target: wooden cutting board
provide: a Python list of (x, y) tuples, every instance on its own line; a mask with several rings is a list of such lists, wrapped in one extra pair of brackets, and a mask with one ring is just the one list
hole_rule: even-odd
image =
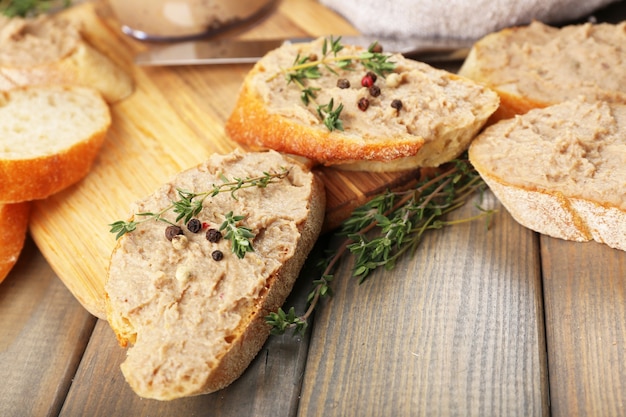
[[(130, 203), (147, 195), (176, 173), (199, 163), (215, 152), (226, 153), (238, 146), (224, 134), (223, 125), (233, 108), (240, 85), (251, 65), (201, 66), (159, 68), (141, 68), (133, 65), (133, 55), (149, 46), (126, 37), (118, 31), (116, 22), (104, 3), (84, 3), (63, 13), (71, 19), (83, 23), (88, 41), (123, 67), (135, 80), (135, 90), (132, 96), (112, 106), (112, 125), (104, 145), (89, 175), (78, 184), (45, 200), (34, 202), (30, 232), (41, 252), (70, 291), (89, 312), (104, 319), (104, 285), (109, 257), (116, 243), (107, 224), (127, 218)], [(235, 36), (254, 38), (285, 36), (319, 36), (357, 33), (346, 21), (312, 0), (283, 0), (269, 16), (248, 30)], [(332, 229), (354, 208), (390, 186), (401, 186), (415, 177), (413, 172), (392, 174), (348, 173), (325, 168), (318, 171), (327, 186), (328, 201), (326, 230)]]

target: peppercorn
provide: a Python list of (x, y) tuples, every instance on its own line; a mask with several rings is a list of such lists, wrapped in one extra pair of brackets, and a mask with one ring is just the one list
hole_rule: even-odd
[(370, 51), (374, 53), (382, 53), (383, 51), (383, 46), (376, 42), (375, 44), (370, 47)]
[(370, 73), (368, 72), (361, 80), (361, 84), (362, 86), (367, 88), (371, 87), (374, 83), (374, 78), (369, 75)]
[(308, 57), (309, 61), (312, 62), (317, 61), (318, 59), (318, 58), (317, 54), (313, 53), (311, 53)]
[(192, 233), (198, 233), (202, 228), (202, 222), (195, 218), (192, 218), (187, 224), (187, 229)]
[(218, 250), (214, 250), (211, 255), (214, 261), (220, 261), (222, 260), (224, 256), (222, 251)]
[(165, 234), (166, 238), (171, 242), (173, 238), (178, 235), (183, 235), (183, 231), (181, 227), (174, 225), (169, 225), (165, 230)]
[(370, 96), (377, 97), (381, 94), (381, 88), (376, 85), (372, 85), (369, 89)]
[(368, 71), (365, 75), (371, 78), (373, 83), (375, 83), (377, 80), (377, 76), (374, 72), (370, 71)]
[(350, 81), (344, 78), (341, 78), (337, 80), (337, 87), (341, 89), (345, 89), (350, 88)]
[(363, 111), (366, 111), (369, 106), (369, 101), (367, 98), (363, 97), (359, 99), (358, 104), (358, 108)]
[(403, 106), (401, 100), (397, 99), (394, 99), (391, 103), (391, 107), (399, 111), (401, 110)]
[(222, 237), (222, 233), (218, 230), (213, 228), (211, 228), (207, 230), (206, 235), (207, 240), (212, 243), (216, 243), (220, 241)]

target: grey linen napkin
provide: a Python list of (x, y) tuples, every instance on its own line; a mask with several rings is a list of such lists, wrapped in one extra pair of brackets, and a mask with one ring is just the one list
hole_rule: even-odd
[(615, 2), (615, 0), (390, 0), (320, 0), (321, 3), (339, 13), (361, 32), (368, 35), (400, 37), (407, 36), (445, 37), (475, 39), (505, 27), (529, 23), (533, 19), (548, 23), (556, 23), (580, 18), (603, 6)]

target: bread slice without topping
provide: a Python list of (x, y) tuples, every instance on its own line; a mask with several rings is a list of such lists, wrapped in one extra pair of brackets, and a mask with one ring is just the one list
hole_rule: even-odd
[(524, 113), (531, 109), (548, 106), (583, 95), (591, 99), (626, 103), (626, 36), (626, 22), (614, 25), (609, 23), (572, 25), (561, 28), (552, 27), (536, 21), (529, 25), (505, 29), (487, 36), (475, 43), (458, 74), (483, 84), (497, 92), (502, 100), (499, 109), (492, 117), (490, 122)]
[[(178, 189), (194, 193), (212, 192), (214, 186), (237, 178), (244, 179), (288, 170), (288, 175), (262, 187), (241, 188), (234, 194), (224, 192), (205, 199), (196, 218), (205, 228), (194, 233), (170, 210), (162, 214), (163, 218), (180, 226), (183, 234), (168, 240), (165, 234), (168, 223), (153, 220), (137, 225), (136, 230), (122, 236), (111, 257), (107, 281), (105, 285), (107, 318), (122, 347), (132, 343), (121, 369), (130, 386), (139, 396), (164, 400), (213, 392), (226, 386), (239, 377), (263, 345), (271, 330), (263, 318), (282, 305), (320, 231), (325, 207), (325, 195), (322, 183), (316, 176), (293, 160), (275, 152), (243, 153), (237, 151), (227, 155), (214, 155), (208, 161), (177, 175), (153, 194), (133, 205), (134, 220), (145, 218), (137, 213), (147, 212), (158, 213), (180, 199)], [(251, 242), (253, 250), (241, 258), (232, 252), (232, 242), (226, 235), (220, 240), (206, 237), (210, 229), (219, 229), (229, 212), (243, 218), (237, 225), (249, 228), (254, 236)], [(220, 251), (223, 259), (213, 257), (214, 251)]]
[(99, 151), (111, 122), (109, 106), (95, 89), (73, 86), (34, 86), (20, 88), (0, 93), (0, 202), (6, 203), (42, 199), (67, 187), (83, 178), (89, 171), (93, 162)]
[(7, 90), (20, 86), (50, 84), (70, 84), (96, 88), (110, 104), (128, 97), (133, 92), (133, 82), (129, 75), (107, 57), (84, 40), (79, 30), (75, 25), (56, 16), (40, 16), (36, 18), (8, 18), (0, 15), (0, 91)]
[[(342, 169), (372, 171), (396, 171), (424, 166), (437, 166), (454, 158), (466, 150), (469, 143), (498, 106), (498, 98), (495, 93), (471, 81), (420, 62), (409, 60), (397, 54), (380, 54), (395, 66), (392, 71), (376, 77), (373, 91), (367, 84), (363, 87), (363, 78), (370, 71), (358, 57), (367, 51), (358, 47), (346, 45), (335, 54), (329, 51), (329, 39), (321, 38), (311, 43), (286, 44), (269, 53), (257, 63), (245, 78), (236, 105), (226, 124), (226, 131), (232, 139), (252, 149), (271, 149), (308, 158), (315, 163), (335, 166)], [(316, 68), (320, 75), (288, 81), (287, 77), (312, 62), (322, 61)], [(342, 126), (331, 130), (323, 121), (323, 115), (335, 112), (341, 107), (339, 118)], [(350, 64), (343, 68), (336, 64), (350, 59)], [(333, 106), (320, 113), (317, 108), (327, 106), (332, 102)], [(294, 65), (295, 61), (302, 62), (304, 66)], [(308, 95), (308, 99), (303, 100), (303, 94)]]
[(13, 204), (0, 204), (0, 283), (4, 280), (11, 270), (17, 261), (22, 250), (27, 234), (30, 209), (30, 202), (24, 202)]
[(541, 109), (532, 110), (524, 115), (501, 121), (489, 127), (474, 140), (469, 150), (470, 161), (502, 203), (519, 223), (540, 233), (563, 239), (577, 241), (595, 240), (621, 250), (626, 250), (626, 105), (579, 98)]

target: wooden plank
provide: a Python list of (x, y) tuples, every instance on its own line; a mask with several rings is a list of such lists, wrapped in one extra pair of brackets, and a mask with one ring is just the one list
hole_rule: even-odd
[(58, 279), (38, 251), (29, 238), (17, 264), (0, 287), (0, 361), (0, 416), (56, 416), (60, 410), (83, 352), (95, 323), (95, 318), (86, 312)]
[[(489, 231), (482, 220), (428, 233), (413, 258), (405, 257), (392, 272), (378, 271), (361, 286), (348, 277), (351, 262), (344, 263), (335, 284), (336, 295), (316, 314), (299, 413), (303, 416), (397, 416), (464, 415), (541, 416), (549, 413), (538, 243), (534, 234), (516, 224), (504, 210), (500, 209)], [(476, 209), (469, 204), (452, 216), (460, 219), (476, 213)], [(499, 207), (490, 192), (482, 207)]]
[[(92, 417), (129, 416), (197, 416), (226, 417), (259, 416), (288, 417), (296, 415), (309, 342), (309, 333), (296, 337), (291, 335), (271, 336), (244, 374), (230, 386), (216, 393), (164, 402), (140, 398), (130, 388), (124, 379), (119, 367), (125, 356), (125, 350), (118, 346), (114, 335), (107, 322), (99, 319), (59, 417), (88, 416)], [(304, 310), (307, 295), (311, 288), (310, 279), (314, 265), (309, 262), (303, 269), (301, 276), (286, 303)], [(322, 250), (321, 245), (315, 250)]]
[(542, 236), (541, 243), (545, 305), (550, 387), (552, 409), (554, 417), (579, 415), (596, 416), (626, 416), (626, 253), (594, 242), (586, 243), (569, 242)]

